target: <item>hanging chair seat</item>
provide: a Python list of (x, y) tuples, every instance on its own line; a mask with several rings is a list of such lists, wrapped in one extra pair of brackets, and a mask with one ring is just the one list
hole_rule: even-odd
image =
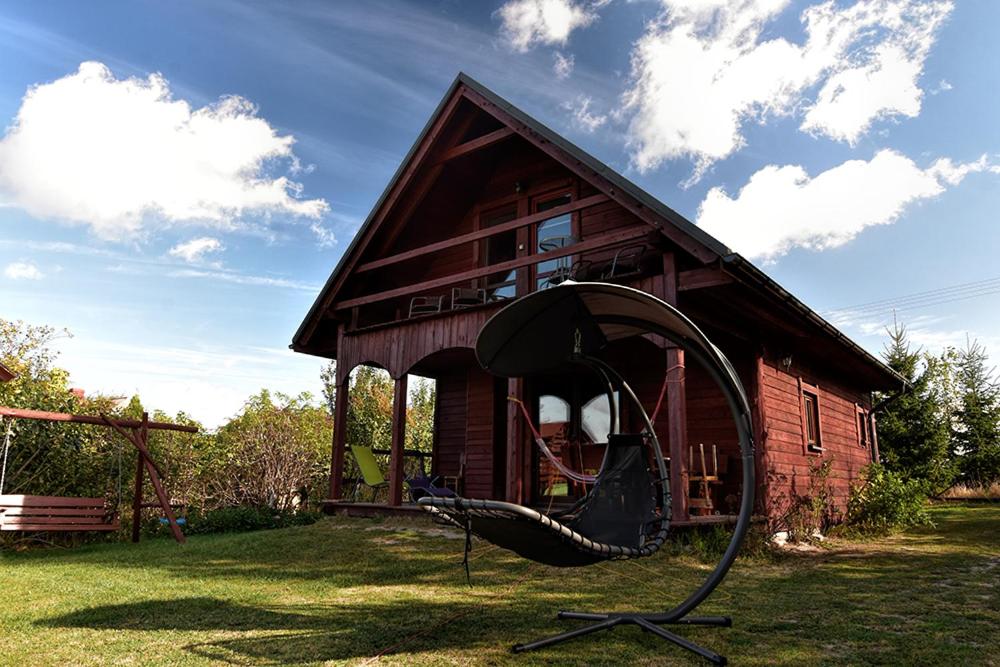
[(645, 458), (643, 435), (615, 434), (609, 437), (607, 461), (592, 490), (573, 508), (563, 513), (543, 514), (529, 507), (502, 501), (459, 498), (421, 498), (417, 503), (435, 515), (461, 527), (496, 545), (538, 562), (559, 567), (582, 566), (609, 559), (645, 557), (656, 552), (667, 536), (668, 513), (657, 507), (656, 483)]
[(455, 498), (423, 498), (418, 502), (433, 514), (463, 528), (467, 525), (471, 532), (493, 544), (536, 562), (559, 567), (576, 567), (616, 558), (633, 558), (652, 554), (655, 550), (652, 545), (637, 549), (633, 547), (594, 541), (561, 522), (528, 507), (501, 501)]

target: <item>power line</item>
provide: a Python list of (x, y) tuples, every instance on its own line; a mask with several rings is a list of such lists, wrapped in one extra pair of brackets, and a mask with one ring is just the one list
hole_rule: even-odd
[(957, 301), (1000, 293), (1000, 277), (993, 278), (913, 293), (826, 311), (825, 315), (832, 316), (854, 314), (875, 314), (897, 310), (909, 310), (943, 304)]

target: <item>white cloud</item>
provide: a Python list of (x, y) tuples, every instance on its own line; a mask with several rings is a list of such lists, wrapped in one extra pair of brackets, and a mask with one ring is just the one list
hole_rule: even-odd
[(929, 90), (929, 94), (934, 95), (949, 91), (953, 89), (953, 85), (945, 79), (941, 79), (937, 85), (937, 86)]
[(100, 237), (121, 238), (137, 234), (145, 224), (206, 223), (222, 228), (233, 228), (244, 214), (281, 214), (317, 219), (329, 209), (324, 199), (298, 199), (301, 187), (287, 177), (271, 174), (283, 161), (294, 167), (293, 137), (280, 135), (247, 100), (236, 96), (224, 97), (214, 104), (195, 109), (186, 101), (173, 98), (168, 82), (160, 75), (119, 80), (100, 62), (84, 62), (76, 73), (28, 89), (14, 122), (0, 142), (0, 193), (34, 216), (88, 224)]
[(294, 353), (283, 347), (268, 348), (248, 345), (213, 345), (193, 341), (170, 345), (139, 344), (118, 340), (103, 340), (82, 336), (58, 341), (60, 365), (70, 372), (72, 385), (84, 388), (87, 392), (126, 396), (138, 394), (147, 407), (172, 413), (184, 412), (202, 422), (206, 428), (216, 428), (236, 414), (250, 395), (264, 387), (294, 395), (309, 389), (317, 399), (322, 396), (319, 372), (323, 360)]
[(29, 262), (15, 262), (6, 266), (4, 273), (5, 277), (12, 280), (39, 280), (44, 278), (44, 274), (39, 270), (37, 266)]
[(206, 254), (218, 252), (224, 249), (223, 245), (218, 239), (210, 237), (199, 237), (180, 244), (176, 245), (169, 250), (168, 254), (182, 259), (189, 263), (197, 263), (201, 261)]
[(607, 122), (607, 115), (591, 113), (590, 108), (592, 102), (592, 98), (586, 96), (582, 96), (577, 99), (575, 103), (565, 103), (562, 107), (566, 110), (572, 112), (574, 124), (587, 133), (592, 133)]
[(807, 112), (801, 126), (802, 130), (818, 132), (853, 145), (869, 128), (871, 123), (881, 118), (895, 116), (916, 117), (920, 111), (923, 94), (918, 84), (926, 57), (934, 43), (936, 34), (953, 7), (950, 2), (896, 2), (865, 9), (866, 13), (873, 10), (877, 17), (875, 22), (863, 14), (854, 19), (862, 28), (878, 30), (878, 36), (873, 39), (874, 45), (866, 44), (867, 35), (859, 35), (863, 43), (847, 56), (848, 65), (828, 77), (819, 92), (815, 103)]
[(249, 275), (227, 271), (210, 271), (191, 269), (182, 269), (168, 272), (166, 276), (174, 278), (189, 278), (210, 279), (242, 285), (285, 288), (299, 290), (312, 293), (320, 291), (320, 285), (289, 279), (274, 277)]
[(820, 250), (844, 245), (867, 227), (893, 223), (911, 203), (937, 196), (972, 172), (997, 169), (987, 163), (985, 157), (975, 162), (955, 165), (950, 159), (940, 159), (922, 170), (909, 158), (891, 150), (881, 150), (870, 161), (851, 160), (811, 178), (800, 165), (768, 166), (753, 174), (736, 196), (732, 197), (721, 187), (712, 188), (700, 206), (697, 219), (698, 225), (747, 257), (769, 261), (797, 247)]
[(318, 247), (322, 249), (329, 248), (337, 244), (337, 239), (335, 233), (318, 222), (315, 222), (310, 225), (310, 229), (317, 238)]
[[(633, 50), (630, 85), (623, 98), (634, 165), (641, 171), (652, 170), (666, 160), (687, 157), (696, 161), (693, 183), (715, 162), (744, 146), (743, 126), (749, 122), (764, 123), (770, 115), (790, 115), (806, 109), (801, 129), (853, 142), (878, 118), (896, 115), (912, 116), (919, 112), (921, 92), (916, 84), (937, 30), (953, 9), (950, 0), (861, 0), (847, 7), (828, 1), (808, 7), (801, 15), (805, 38), (800, 45), (781, 37), (766, 39), (767, 27), (787, 8), (789, 0), (662, 0), (666, 12), (650, 23)], [(818, 84), (820, 90), (813, 104), (807, 96)]]
[(567, 56), (557, 50), (554, 54), (554, 59), (553, 70), (557, 78), (561, 80), (568, 78), (572, 73), (575, 63), (575, 57), (571, 54)]
[(598, 16), (589, 6), (570, 0), (509, 0), (497, 11), (502, 22), (501, 33), (511, 48), (517, 51), (526, 52), (536, 45), (565, 45), (573, 30), (590, 25)]

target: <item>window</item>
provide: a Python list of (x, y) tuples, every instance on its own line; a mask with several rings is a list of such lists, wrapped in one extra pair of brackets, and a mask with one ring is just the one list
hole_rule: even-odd
[[(544, 220), (536, 226), (536, 253), (542, 253), (561, 248), (575, 243), (572, 233), (572, 216), (570, 212)], [(568, 257), (539, 262), (536, 269), (537, 285), (539, 289), (547, 285), (550, 275), (560, 269), (568, 268), (570, 261)], [(535, 207), (536, 212), (541, 212), (571, 203), (571, 197), (568, 193), (539, 203)]]
[[(594, 443), (607, 443), (608, 435), (611, 431), (611, 415), (609, 409), (609, 401), (606, 394), (601, 394), (591, 399), (584, 404), (581, 411), (581, 429), (590, 439)], [(613, 397), (615, 411), (617, 420), (619, 411), (618, 402), (618, 392), (614, 392)]]
[(803, 384), (802, 396), (803, 418), (803, 431), (807, 450), (813, 452), (822, 452), (822, 444), (819, 409), (818, 390), (814, 387), (807, 387)]
[[(511, 230), (489, 237), (485, 240), (484, 261), (487, 266), (509, 261), (516, 258), (516, 231)], [(491, 299), (502, 298), (511, 298), (516, 296), (516, 271), (508, 271), (495, 273), (488, 276), (486, 280), (487, 297)], [(481, 228), (487, 228), (507, 222), (516, 218), (516, 210), (512, 208), (506, 208), (485, 213), (481, 220)]]
[[(611, 413), (607, 393), (592, 394), (590, 390), (575, 387), (567, 390), (565, 397), (551, 393), (543, 393), (538, 396), (538, 430), (551, 453), (570, 469), (593, 474), (599, 471), (611, 427)], [(537, 483), (535, 493), (535, 499), (559, 498), (569, 500), (580, 497), (588, 491), (586, 487), (567, 478), (537, 449), (534, 454), (534, 464)], [(618, 418), (619, 399), (617, 392), (613, 395), (616, 422)]]
[(552, 395), (542, 395), (539, 400), (539, 420), (540, 424), (568, 424), (571, 420), (571, 410), (569, 402), (560, 397)]

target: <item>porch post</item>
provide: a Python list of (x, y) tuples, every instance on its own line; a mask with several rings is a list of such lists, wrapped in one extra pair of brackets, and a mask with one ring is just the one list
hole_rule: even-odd
[(688, 463), (686, 459), (687, 428), (686, 415), (685, 358), (683, 350), (672, 345), (666, 351), (669, 384), (667, 388), (668, 434), (670, 457), (670, 477), (672, 520), (683, 521), (689, 519), (688, 502), (689, 485), (688, 480)]
[[(521, 504), (523, 495), (523, 468), (521, 464), (522, 436), (522, 419), (517, 406), (513, 401), (507, 401), (507, 436), (506, 459), (506, 501)], [(520, 378), (509, 378), (508, 383), (508, 395), (523, 401), (524, 387), (524, 381)]]
[[(688, 485), (686, 402), (685, 369), (685, 357), (684, 350), (668, 342), (666, 352), (666, 362), (668, 381), (666, 396), (668, 423), (668, 439), (670, 458), (670, 483), (672, 514), (672, 521), (684, 521), (689, 518), (688, 503), (689, 483)], [(677, 306), (677, 273), (674, 253), (667, 252), (663, 254), (662, 298), (669, 304)]]
[(344, 373), (342, 378), (339, 369), (336, 375), (334, 417), (329, 488), (329, 499), (337, 500), (343, 497), (343, 481), (346, 445), (346, 439), (349, 403), (349, 374)]
[(756, 505), (755, 510), (761, 514), (766, 514), (769, 501), (768, 467), (767, 463), (765, 443), (767, 437), (765, 404), (764, 397), (764, 350), (759, 350), (755, 356), (755, 373), (753, 385), (752, 412), (752, 428), (755, 450), (755, 472), (757, 489), (755, 491)]
[(407, 394), (407, 374), (395, 379), (392, 414), (392, 434), (389, 479), (389, 505), (394, 506), (401, 506), (403, 496), (404, 452)]

